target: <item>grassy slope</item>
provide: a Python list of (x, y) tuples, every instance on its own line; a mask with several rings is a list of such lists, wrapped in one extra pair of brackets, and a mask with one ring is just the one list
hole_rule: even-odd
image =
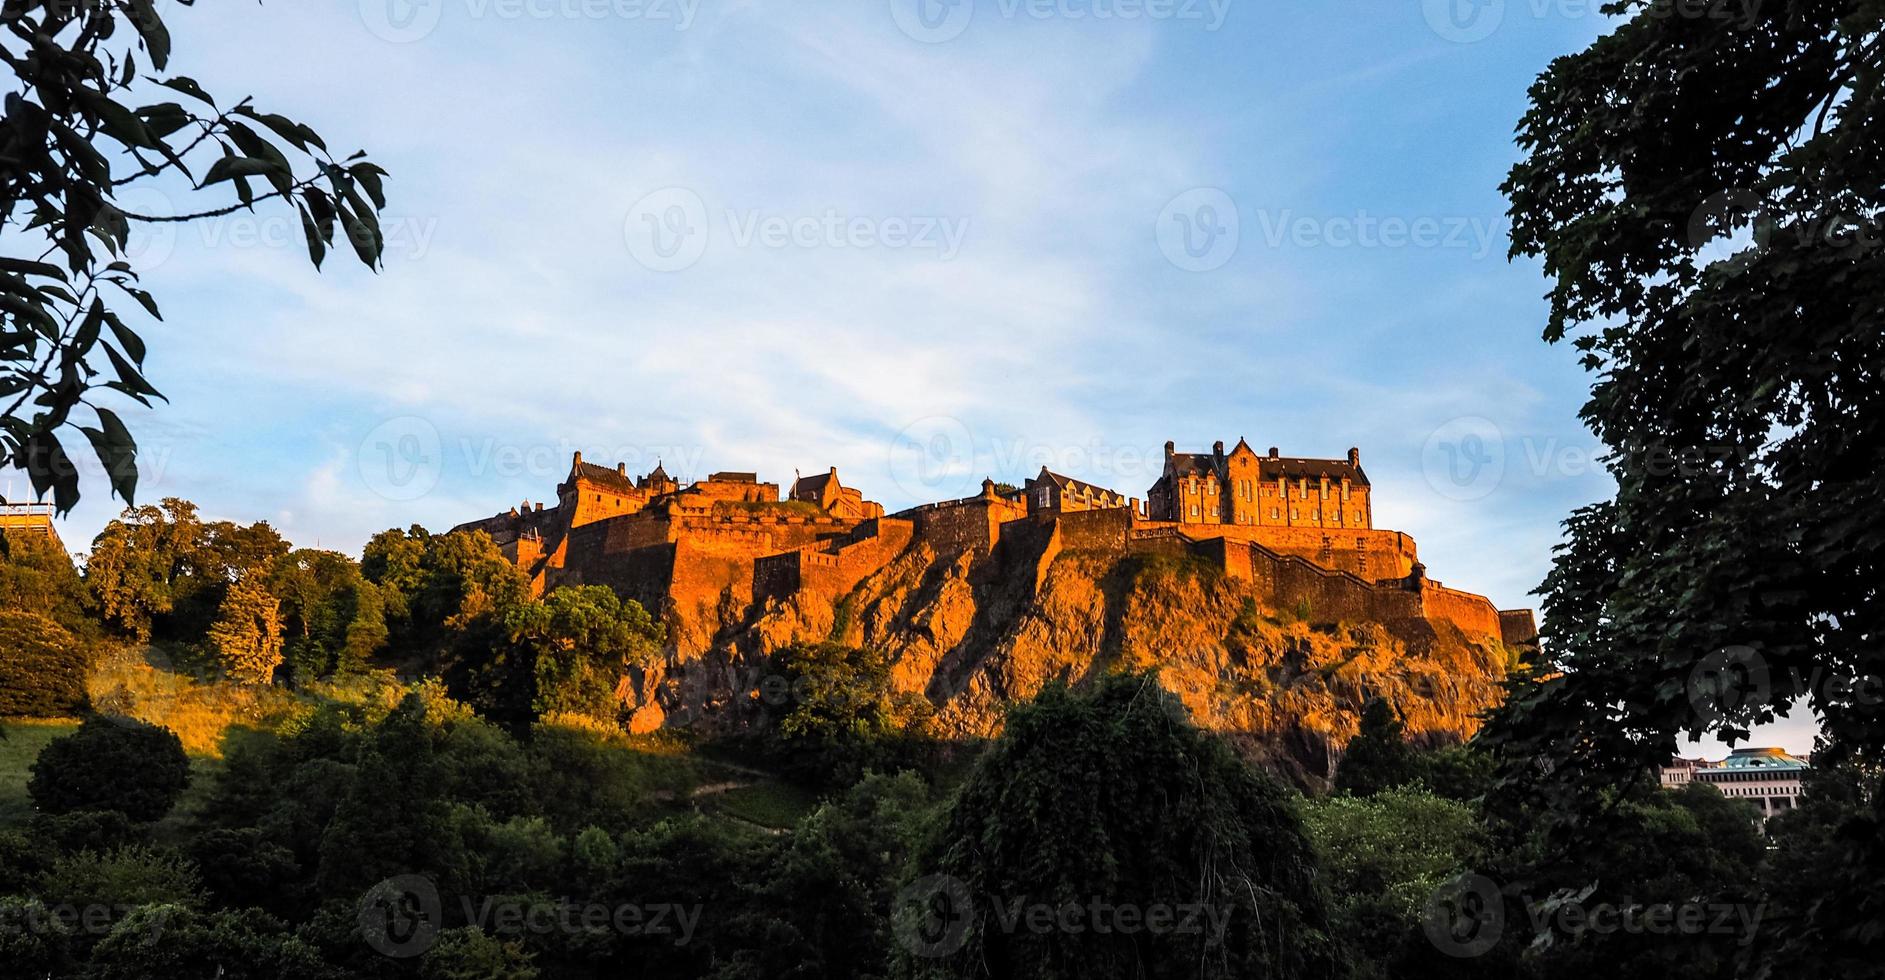
[(34, 810), (27, 790), (31, 765), (45, 745), (58, 737), (75, 731), (78, 726), (74, 720), (10, 719), (5, 722), (7, 738), (0, 741), (0, 828), (28, 820)]

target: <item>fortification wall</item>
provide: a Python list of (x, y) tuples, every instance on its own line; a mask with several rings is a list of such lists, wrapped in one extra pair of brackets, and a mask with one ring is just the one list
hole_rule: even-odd
[(1529, 609), (1517, 609), (1513, 610), (1500, 610), (1499, 616), (1504, 644), (1515, 649), (1537, 646), (1539, 638), (1537, 625), (1533, 610)]
[(1429, 580), (1422, 580), (1419, 592), (1423, 614), (1429, 618), (1451, 622), (1466, 632), (1502, 638), (1504, 634), (1500, 614), (1488, 599), (1482, 596), (1449, 588)]
[(999, 541), (1002, 523), (1027, 517), (1025, 503), (998, 498), (978, 497), (923, 506), (899, 513), (897, 518), (910, 520), (914, 524), (916, 538), (942, 554), (971, 551), (981, 554), (990, 553)]
[(1067, 551), (1099, 551), (1124, 554), (1130, 544), (1135, 520), (1133, 512), (1126, 508), (1108, 508), (1079, 511), (1062, 511), (1058, 518), (1060, 546)]
[(915, 536), (915, 525), (909, 519), (875, 518), (861, 523), (844, 540), (804, 546), (784, 553), (761, 557), (754, 563), (753, 599), (781, 598), (801, 590), (816, 592), (834, 599), (850, 591), (861, 581), (882, 568), (911, 544)]
[(1414, 539), (1403, 532), (1362, 528), (1283, 527), (1226, 524), (1216, 525), (1172, 524), (1195, 541), (1221, 537), (1253, 543), (1279, 554), (1300, 557), (1323, 567), (1348, 572), (1371, 581), (1406, 578), (1418, 560)]

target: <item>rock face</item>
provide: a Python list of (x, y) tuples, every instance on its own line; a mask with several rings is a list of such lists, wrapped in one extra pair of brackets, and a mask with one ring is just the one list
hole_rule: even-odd
[(1434, 742), (1462, 739), (1477, 729), (1477, 714), (1496, 704), (1513, 655), (1495, 617), (1483, 631), (1462, 628), (1460, 617), (1429, 613), (1343, 621), (1340, 605), (1322, 618), (1308, 599), (1279, 597), (1271, 578), (1227, 574), (1222, 565), (1185, 550), (1070, 549), (1051, 526), (1032, 534), (1006, 533), (997, 549), (940, 551), (920, 539), (842, 595), (812, 590), (741, 603), (730, 590), (711, 616), (687, 609), (687, 633), (712, 639), (692, 652), (676, 649), (664, 664), (624, 684), (636, 727), (683, 726), (714, 732), (735, 731), (752, 721), (770, 654), (794, 643), (833, 640), (890, 654), (897, 691), (924, 694), (936, 708), (931, 734), (944, 739), (986, 738), (1000, 732), (1007, 706), (1030, 698), (1053, 680), (1079, 685), (1110, 671), (1158, 668), (1161, 683), (1178, 695), (1197, 724), (1225, 733), (1266, 764), (1311, 780), (1328, 775), (1369, 697), (1383, 696), (1399, 710), (1411, 735)]

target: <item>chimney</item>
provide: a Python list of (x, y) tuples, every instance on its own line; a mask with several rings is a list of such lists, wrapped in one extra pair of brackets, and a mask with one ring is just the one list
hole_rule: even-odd
[(1220, 459), (1224, 456), (1224, 444), (1222, 440), (1218, 440), (1213, 443), (1213, 452), (1214, 456)]
[(1359, 448), (1351, 447), (1348, 451), (1348, 460), (1350, 465), (1358, 467), (1360, 459)]
[(534, 506), (535, 511), (540, 512), (542, 511), (544, 506), (542, 502), (537, 502)]
[(1268, 458), (1274, 460), (1279, 458), (1279, 451), (1278, 447), (1273, 446), (1268, 448)]
[(616, 469), (618, 475), (626, 476), (626, 464), (623, 462), (618, 462)]
[(578, 450), (573, 453), (572, 468), (580, 466), (583, 461), (581, 452)]
[(1175, 454), (1175, 441), (1168, 440), (1164, 445), (1164, 452), (1166, 457), (1169, 458)]

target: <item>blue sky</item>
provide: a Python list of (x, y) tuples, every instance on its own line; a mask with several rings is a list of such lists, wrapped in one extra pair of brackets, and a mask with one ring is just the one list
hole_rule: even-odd
[[(373, 531), (417, 522), (436, 529), (551, 495), (572, 451), (644, 471), (658, 458), (679, 476), (748, 468), (780, 482), (828, 466), (890, 508), (967, 491), (985, 474), (1017, 482), (1043, 465), (1142, 497), (1165, 439), (1202, 451), (1215, 439), (1333, 457), (1356, 445), (1375, 486), (1377, 525), (1411, 531), (1433, 576), (1511, 606), (1530, 605), (1566, 512), (1607, 492), (1593, 440), (1574, 418), (1588, 385), (1570, 350), (1540, 343), (1546, 284), (1534, 262), (1508, 263), (1500, 182), (1517, 155), (1510, 138), (1536, 72), (1606, 30), (1594, 4), (1573, 0), (1348, 0), (1302, 5), (1197, 0), (913, 0), (838, 2), (730, 0), (283, 0), (169, 8), (179, 72), (313, 124), (333, 143), (364, 147), (390, 171), (386, 269), (375, 276), (337, 255), (319, 275), (308, 266), (292, 215), (238, 216), (145, 241), (146, 277), (168, 316), (151, 330), (150, 376), (172, 401), (131, 421), (146, 449), (143, 497), (186, 496), (212, 516), (270, 521), (299, 544), (356, 552)], [(117, 508), (96, 482), (63, 533), (80, 548)]]

